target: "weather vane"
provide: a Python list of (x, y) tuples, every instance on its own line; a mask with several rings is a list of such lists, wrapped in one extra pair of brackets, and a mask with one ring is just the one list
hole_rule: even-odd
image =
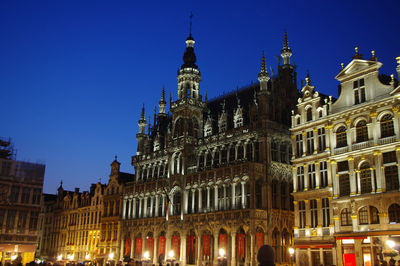
[(191, 37), (192, 29), (192, 22), (193, 14), (191, 11), (190, 16), (190, 35)]

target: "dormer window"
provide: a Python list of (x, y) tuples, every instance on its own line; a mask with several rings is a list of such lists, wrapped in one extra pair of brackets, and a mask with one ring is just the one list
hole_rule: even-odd
[(366, 101), (365, 90), (365, 86), (364, 79), (360, 79), (353, 82), (354, 100), (354, 104), (358, 104), (362, 103)]
[(307, 116), (307, 121), (311, 121), (312, 119), (312, 108), (310, 108), (312, 107), (308, 108), (306, 112)]

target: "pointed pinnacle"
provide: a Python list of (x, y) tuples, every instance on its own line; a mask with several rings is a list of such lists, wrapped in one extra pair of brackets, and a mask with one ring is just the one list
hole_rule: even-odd
[(208, 98), (207, 95), (207, 91), (205, 91), (205, 102), (207, 103)]
[(261, 68), (261, 73), (265, 73), (266, 71), (266, 65), (265, 61), (264, 50), (262, 53)]
[(310, 86), (311, 84), (310, 76), (309, 72), (307, 72), (306, 81), (306, 85)]
[(141, 115), (141, 120), (145, 120), (145, 108), (143, 103)]
[(284, 43), (284, 48), (288, 48), (288, 41), (287, 32), (285, 29), (284, 38), (284, 42), (283, 45)]
[(165, 90), (163, 86), (162, 91), (161, 102), (165, 102)]

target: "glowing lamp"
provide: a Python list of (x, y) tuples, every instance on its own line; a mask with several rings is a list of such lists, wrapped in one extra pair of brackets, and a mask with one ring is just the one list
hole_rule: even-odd
[(393, 249), (395, 245), (395, 242), (392, 240), (387, 240), (386, 243), (389, 248)]
[(145, 251), (143, 255), (143, 258), (147, 260), (150, 258), (150, 252), (149, 251)]
[(220, 248), (219, 251), (219, 256), (221, 257), (225, 257), (226, 252), (225, 251), (223, 248)]
[(168, 254), (168, 255), (170, 258), (174, 258), (174, 254), (175, 255), (173, 250), (170, 250)]
[(85, 256), (85, 260), (90, 260), (90, 254), (86, 254)]
[(62, 260), (62, 254), (61, 254), (57, 256), (57, 260), (60, 261)]
[(292, 256), (293, 255), (295, 251), (294, 248), (290, 247), (288, 250), (290, 255)]
[(109, 255), (109, 260), (113, 260), (114, 256), (114, 254), (112, 251)]

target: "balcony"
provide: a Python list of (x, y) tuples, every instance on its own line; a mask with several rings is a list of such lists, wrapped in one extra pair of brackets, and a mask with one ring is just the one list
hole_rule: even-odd
[(359, 142), (361, 143), (356, 143), (352, 145), (352, 149), (353, 151), (358, 150), (364, 149), (370, 147), (372, 147), (374, 143), (374, 141), (372, 140), (367, 140), (369, 141)]
[(337, 155), (348, 152), (348, 146), (344, 146), (346, 147), (335, 148), (334, 150), (334, 154)]
[(388, 136), (390, 137), (386, 137), (384, 138), (378, 139), (378, 144), (381, 145), (392, 143), (396, 141), (396, 136)]

